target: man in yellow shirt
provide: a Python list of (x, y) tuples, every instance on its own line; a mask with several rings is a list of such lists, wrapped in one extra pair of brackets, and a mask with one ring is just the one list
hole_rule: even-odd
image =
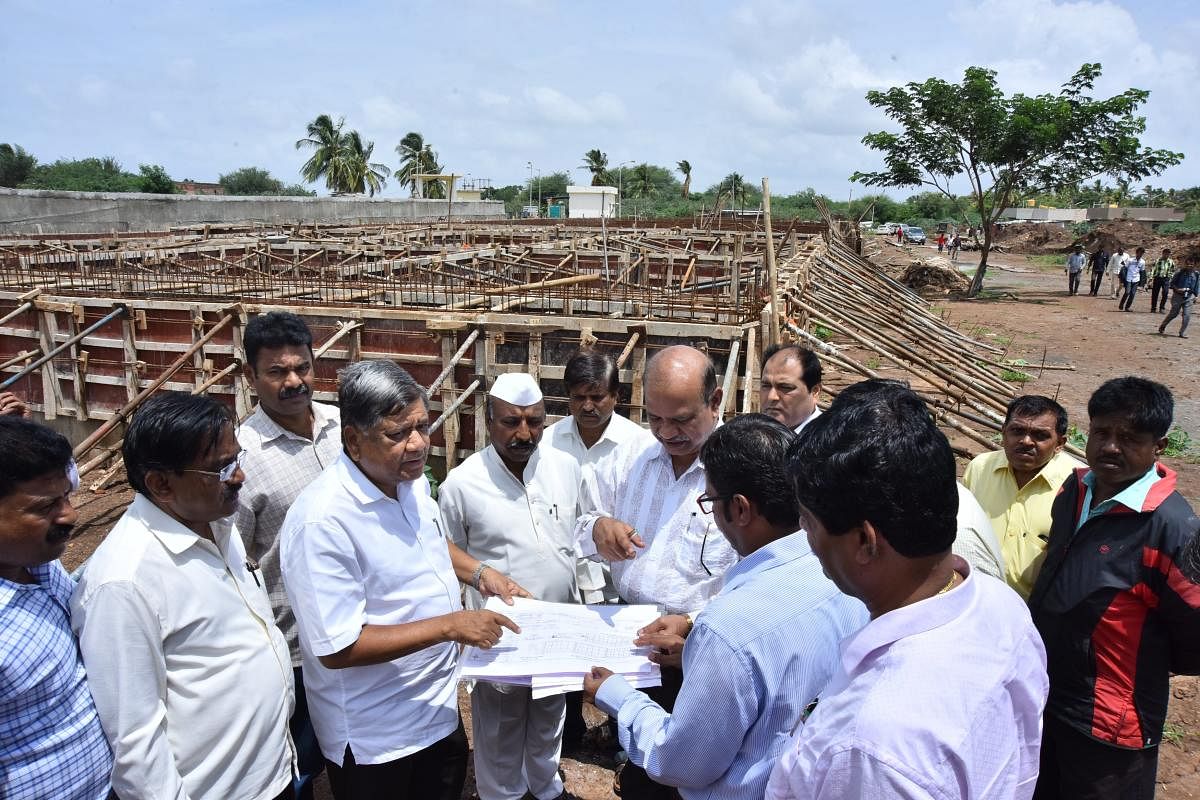
[(1067, 411), (1054, 400), (1039, 394), (1016, 397), (1008, 406), (1002, 433), (1002, 450), (983, 454), (972, 460), (962, 478), (990, 518), (1004, 557), (1007, 583), (1027, 600), (1043, 560), (1051, 519), (1051, 506), (1060, 487), (1073, 469), (1084, 465), (1063, 451), (1066, 441)]

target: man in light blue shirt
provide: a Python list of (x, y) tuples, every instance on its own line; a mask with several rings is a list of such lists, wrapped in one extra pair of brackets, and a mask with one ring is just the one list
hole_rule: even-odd
[(841, 593), (823, 573), (798, 523), (798, 509), (785, 474), (786, 452), (795, 434), (774, 419), (757, 414), (740, 416), (715, 431), (700, 451), (708, 485), (697, 503), (743, 559), (727, 572), (723, 589), (692, 622), (685, 614), (664, 617), (642, 631), (636, 643), (655, 647), (654, 661), (668, 664), (682, 656), (685, 679), (671, 714), (606, 669), (596, 667), (585, 681), (585, 697), (616, 718), (619, 738), (632, 764), (621, 775), (622, 797), (667, 797), (671, 785), (685, 798), (762, 798), (772, 764), (804, 717), (805, 710), (824, 688), (836, 668), (839, 640), (865, 625), (868, 614), (861, 602)]
[(1082, 245), (1075, 245), (1072, 253), (1068, 257), (1063, 271), (1069, 274), (1069, 295), (1073, 295), (1077, 294), (1082, 272), (1087, 262), (1087, 257), (1083, 252)]

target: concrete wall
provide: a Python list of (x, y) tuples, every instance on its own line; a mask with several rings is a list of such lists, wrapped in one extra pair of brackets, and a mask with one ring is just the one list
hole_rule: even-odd
[(1021, 207), (1019, 208), (1006, 208), (1000, 218), (1009, 219), (1018, 219), (1034, 221), (1059, 222), (1081, 222), (1088, 218), (1088, 209), (1074, 209)]
[[(0, 187), (0, 233), (25, 234), (77, 232), (102, 234), (117, 231), (165, 230), (174, 226), (201, 224), (263, 223), (267, 224), (396, 222), (437, 220), (446, 218), (448, 203), (442, 200), (348, 197), (278, 197), (163, 195), (135, 193), (103, 193), (8, 189)], [(456, 201), (451, 210), (452, 219), (492, 219), (505, 217), (504, 204), (498, 201)]]
[(1185, 213), (1172, 208), (1152, 207), (1096, 207), (1087, 210), (1087, 219), (1092, 220), (1119, 220), (1126, 219), (1141, 222), (1159, 223), (1164, 222), (1182, 222), (1185, 218)]

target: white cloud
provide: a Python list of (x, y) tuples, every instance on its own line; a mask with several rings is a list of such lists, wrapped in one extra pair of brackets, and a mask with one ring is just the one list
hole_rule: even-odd
[(773, 124), (785, 123), (793, 119), (793, 114), (781, 106), (777, 100), (761, 86), (757, 78), (741, 70), (737, 70), (722, 80), (722, 90), (727, 99), (755, 121)]
[(506, 107), (510, 104), (511, 99), (508, 95), (484, 89), (481, 89), (476, 92), (478, 102), (483, 106), (492, 107)]
[(625, 109), (619, 98), (608, 92), (602, 92), (585, 101), (578, 101), (553, 88), (541, 86), (525, 89), (525, 96), (533, 110), (547, 122), (572, 125), (588, 125), (598, 123), (611, 123), (625, 118)]
[(367, 98), (360, 103), (365, 123), (372, 128), (393, 131), (412, 125), (415, 117), (408, 107), (389, 98), (381, 95), (376, 95)]
[(79, 82), (78, 91), (81, 98), (86, 102), (93, 104), (102, 104), (108, 99), (110, 92), (110, 86), (108, 82), (99, 78), (93, 76), (89, 76), (84, 78)]

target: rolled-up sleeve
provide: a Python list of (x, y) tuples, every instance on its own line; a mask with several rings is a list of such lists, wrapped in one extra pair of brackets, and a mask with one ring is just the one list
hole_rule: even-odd
[(166, 719), (167, 676), (160, 621), (150, 602), (132, 582), (110, 582), (95, 588), (82, 603), (77, 601), (73, 618), (96, 709), (114, 754), (113, 791), (126, 800), (142, 798), (185, 800), (188, 796), (170, 744)]
[(300, 634), (315, 656), (326, 656), (339, 652), (357, 641), (366, 622), (365, 576), (356, 551), (347, 533), (335, 521), (306, 522), (293, 531), (284, 531), (281, 541), (281, 561), (283, 581), (295, 614)]

